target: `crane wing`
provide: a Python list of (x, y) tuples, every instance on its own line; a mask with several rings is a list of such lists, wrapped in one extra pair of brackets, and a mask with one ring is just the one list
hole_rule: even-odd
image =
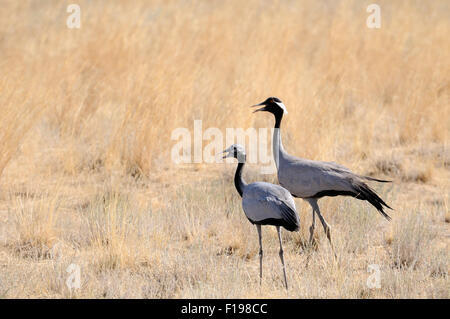
[(383, 206), (387, 208), (392, 209), (362, 180), (367, 178), (355, 174), (343, 166), (337, 164), (332, 162), (322, 162), (299, 159), (285, 164), (278, 172), (280, 184), (291, 192), (294, 196), (304, 198), (320, 198), (324, 196), (339, 196), (337, 195), (351, 196), (361, 200), (366, 200), (376, 208), (386, 219), (390, 219), (389, 215), (384, 212)]
[(299, 227), (299, 219), (295, 207), (295, 203), (289, 192), (280, 186), (268, 183), (260, 182), (248, 184), (244, 191), (242, 201), (243, 209), (248, 219), (253, 223), (265, 225), (268, 224), (278, 226), (282, 226), (290, 231), (296, 231)]

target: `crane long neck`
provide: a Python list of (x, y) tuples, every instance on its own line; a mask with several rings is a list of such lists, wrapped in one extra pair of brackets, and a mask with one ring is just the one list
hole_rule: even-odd
[(281, 114), (276, 114), (275, 117), (275, 123), (273, 135), (273, 142), (272, 140), (273, 148), (273, 154), (275, 162), (277, 169), (279, 168), (279, 163), (280, 157), (282, 157), (283, 156), (285, 152), (283, 147), (281, 135), (281, 130), (280, 128), (283, 115)]
[(240, 196), (242, 197), (244, 188), (247, 184), (245, 182), (242, 177), (242, 173), (245, 162), (239, 162), (235, 173), (235, 176), (234, 180), (235, 186)]
[(275, 128), (279, 128), (278, 129), (280, 128), (283, 115), (284, 114), (276, 114), (275, 117)]

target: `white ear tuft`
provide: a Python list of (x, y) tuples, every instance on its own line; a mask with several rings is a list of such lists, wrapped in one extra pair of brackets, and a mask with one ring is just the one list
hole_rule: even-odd
[(286, 106), (281, 102), (275, 102), (283, 111), (285, 114), (288, 114)]

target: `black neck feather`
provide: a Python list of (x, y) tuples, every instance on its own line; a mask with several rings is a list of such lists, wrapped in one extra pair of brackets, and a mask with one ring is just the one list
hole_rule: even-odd
[(281, 125), (281, 122), (283, 117), (283, 113), (274, 113), (275, 119), (275, 128), (278, 128), (279, 129)]
[(241, 162), (239, 162), (237, 167), (234, 180), (235, 186), (240, 196), (242, 197), (243, 193), (243, 190), (246, 184), (242, 178), (242, 173), (245, 163)]

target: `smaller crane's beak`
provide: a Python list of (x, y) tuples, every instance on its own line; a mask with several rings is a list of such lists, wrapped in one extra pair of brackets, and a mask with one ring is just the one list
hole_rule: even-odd
[(264, 107), (258, 109), (252, 112), (254, 113), (262, 111), (266, 111), (266, 106), (264, 102), (262, 102), (262, 103), (251, 106), (252, 107), (260, 106), (264, 105)]
[(227, 152), (230, 152), (228, 150), (224, 150), (224, 151), (217, 154), (216, 155), (216, 156), (224, 154), (224, 153), (228, 153), (223, 156), (222, 159), (224, 159), (228, 157), (229, 153)]

